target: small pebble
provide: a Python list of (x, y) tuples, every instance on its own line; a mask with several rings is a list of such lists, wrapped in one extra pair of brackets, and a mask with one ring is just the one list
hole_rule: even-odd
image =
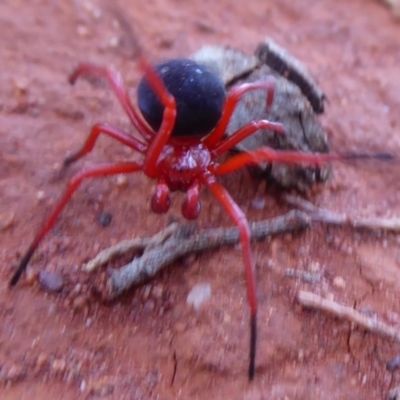
[(84, 38), (85, 37), (89, 36), (89, 30), (86, 26), (82, 25), (78, 25), (77, 28), (77, 32), (79, 36)]
[(118, 187), (122, 187), (127, 185), (128, 181), (127, 176), (122, 174), (121, 174), (117, 176), (116, 180), (116, 184)]
[(66, 368), (66, 364), (65, 360), (61, 359), (55, 359), (52, 363), (51, 367), (52, 369), (55, 373), (60, 373), (64, 372)]
[(389, 371), (393, 371), (399, 368), (400, 366), (400, 356), (396, 356), (395, 358), (390, 361), (386, 363), (386, 369)]
[(176, 324), (175, 322), (174, 328), (175, 332), (180, 333), (184, 332), (186, 328), (185, 324), (181, 322), (177, 322)]
[(26, 94), (28, 90), (29, 84), (27, 79), (22, 77), (17, 77), (19, 78), (14, 78), (14, 80), (13, 82), (15, 87), (21, 96), (21, 94)]
[(340, 289), (344, 289), (346, 285), (345, 280), (340, 276), (336, 276), (333, 280), (333, 284), (336, 288)]
[(62, 277), (59, 273), (46, 271), (41, 271), (39, 274), (39, 282), (43, 289), (44, 289), (51, 292), (58, 292), (62, 290), (64, 282)]
[(43, 191), (38, 191), (36, 194), (36, 196), (37, 200), (41, 200), (44, 199), (45, 195), (45, 192)]
[(308, 267), (309, 270), (314, 273), (319, 272), (321, 270), (321, 266), (319, 262), (311, 262)]
[(112, 214), (107, 212), (101, 212), (98, 216), (97, 220), (99, 224), (103, 227), (107, 227), (111, 224), (112, 218)]
[(388, 321), (389, 322), (393, 324), (398, 324), (400, 320), (400, 316), (399, 314), (392, 311), (388, 310), (385, 314)]
[(253, 208), (257, 210), (263, 210), (265, 207), (266, 202), (265, 198), (259, 197), (255, 197), (251, 202), (252, 209)]
[(145, 301), (149, 298), (151, 291), (152, 288), (151, 285), (146, 285), (143, 290), (143, 291), (142, 299)]
[(12, 212), (8, 212), (10, 213), (4, 213), (0, 214), (0, 231), (5, 231), (12, 227), (13, 224), (15, 219), (15, 214)]
[(155, 303), (154, 301), (150, 299), (151, 300), (146, 301), (146, 302), (143, 307), (143, 311), (146, 312), (150, 312), (154, 311), (155, 307)]
[(108, 42), (108, 46), (111, 48), (115, 48), (118, 47), (120, 41), (118, 37), (116, 36), (112, 36), (109, 40)]
[(152, 289), (152, 296), (157, 299), (161, 299), (163, 295), (164, 291), (164, 289), (162, 285), (155, 285)]
[(35, 369), (34, 369), (36, 373), (42, 370), (45, 366), (48, 361), (46, 354), (42, 353), (40, 353), (36, 361)]
[(26, 281), (29, 285), (33, 285), (37, 280), (37, 273), (30, 268), (27, 268), (25, 275), (25, 283)]
[(87, 312), (89, 307), (88, 300), (86, 296), (84, 295), (79, 295), (73, 300), (72, 305), (73, 309), (76, 311), (82, 311)]
[(84, 380), (82, 380), (80, 384), (79, 390), (82, 392), (84, 392), (86, 388), (87, 384), (86, 386), (86, 381)]
[(193, 306), (196, 311), (198, 311), (203, 303), (211, 297), (211, 285), (208, 283), (199, 283), (195, 285), (194, 285), (187, 297), (186, 303), (190, 306)]

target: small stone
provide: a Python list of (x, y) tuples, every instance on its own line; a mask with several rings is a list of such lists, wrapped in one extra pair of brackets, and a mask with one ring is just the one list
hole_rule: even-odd
[(38, 199), (39, 201), (43, 199), (44, 199), (45, 195), (45, 192), (43, 191), (38, 191), (36, 194), (37, 201)]
[(84, 380), (82, 380), (80, 384), (79, 390), (82, 392), (84, 392), (86, 388), (86, 381)]
[(346, 286), (345, 280), (340, 276), (336, 276), (333, 280), (333, 284), (336, 288), (340, 289), (344, 289)]
[(55, 373), (60, 373), (64, 372), (66, 368), (66, 364), (65, 360), (61, 359), (55, 359), (52, 363), (51, 367), (52, 369)]
[(63, 286), (63, 279), (61, 275), (55, 272), (43, 271), (42, 270), (39, 274), (39, 281), (42, 288), (48, 291), (53, 292), (58, 292), (62, 290)]
[(37, 273), (31, 268), (27, 268), (25, 275), (25, 283), (26, 281), (29, 285), (33, 285), (37, 280)]
[(114, 48), (118, 47), (120, 41), (118, 37), (116, 36), (114, 36), (110, 38), (108, 42), (108, 45), (110, 48)]
[(176, 333), (181, 333), (185, 331), (186, 330), (186, 326), (185, 324), (181, 322), (177, 322), (176, 324), (175, 322), (174, 329)]
[(399, 314), (392, 311), (388, 310), (385, 314), (388, 321), (389, 322), (393, 324), (398, 324), (400, 320), (400, 316)]
[(152, 288), (152, 296), (156, 299), (161, 299), (163, 295), (164, 291), (164, 289), (162, 285), (157, 285)]
[(150, 286), (152, 285), (146, 285), (143, 290), (143, 295), (142, 297), (145, 302), (149, 297), (151, 292), (152, 287)]
[(41, 371), (47, 363), (48, 359), (45, 353), (40, 353), (36, 361), (35, 370), (37, 372)]
[(386, 363), (386, 369), (389, 371), (393, 371), (399, 368), (400, 366), (400, 356), (396, 356), (390, 361)]
[(320, 263), (318, 262), (311, 262), (309, 265), (309, 271), (315, 273), (320, 271), (321, 267)]
[(253, 208), (257, 210), (262, 210), (265, 208), (266, 200), (265, 198), (259, 197), (255, 197), (251, 202), (252, 209)]
[(78, 35), (83, 38), (89, 36), (89, 30), (86, 26), (82, 25), (78, 25), (77, 30)]
[(20, 95), (25, 94), (27, 93), (29, 85), (29, 83), (27, 79), (22, 77), (17, 77), (19, 78), (14, 78), (14, 80), (13, 82), (15, 87)]
[(1, 213), (0, 216), (0, 231), (5, 231), (12, 227), (13, 224), (15, 219), (15, 213), (11, 212), (7, 212), (5, 213)]
[(111, 224), (112, 218), (112, 214), (107, 212), (101, 212), (98, 216), (97, 220), (102, 227), (107, 227)]
[(103, 377), (91, 382), (89, 388), (90, 394), (94, 395), (95, 396), (104, 397), (109, 395), (113, 393), (114, 389), (114, 385), (110, 382), (110, 378), (108, 377)]
[(151, 300), (146, 301), (146, 302), (143, 307), (144, 312), (150, 312), (154, 311), (155, 307), (155, 303), (154, 301), (150, 299)]
[(199, 283), (195, 285), (194, 285), (187, 297), (186, 303), (190, 306), (193, 306), (196, 311), (200, 309), (202, 304), (211, 297), (211, 285), (208, 283)]
[(6, 381), (15, 383), (24, 379), (26, 375), (26, 371), (23, 367), (15, 365), (12, 365), (8, 371), (6, 375)]
[(117, 176), (116, 180), (116, 184), (118, 187), (122, 187), (127, 185), (128, 181), (127, 176), (122, 174), (121, 174)]
[(78, 295), (74, 300), (73, 299), (72, 306), (75, 311), (82, 311), (87, 312), (89, 307), (88, 300), (86, 296), (82, 295)]

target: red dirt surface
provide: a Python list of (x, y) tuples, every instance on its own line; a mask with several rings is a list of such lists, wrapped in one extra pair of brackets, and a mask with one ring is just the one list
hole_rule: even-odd
[[(112, 141), (102, 138), (91, 155), (70, 168), (63, 178), (57, 175), (66, 153), (79, 147), (95, 122), (107, 121), (130, 131), (129, 123), (109, 89), (80, 81), (74, 88), (67, 84), (67, 76), (81, 60), (117, 66), (133, 93), (141, 74), (121, 40), (122, 34), (106, 7), (97, 1), (3, 0), (0, 4), (0, 239), (0, 390), (2, 399), (71, 399), (104, 397), (123, 399), (383, 399), (390, 388), (400, 384), (400, 371), (388, 371), (385, 364), (399, 354), (400, 346), (323, 314), (304, 310), (294, 300), (299, 288), (313, 291), (372, 314), (400, 329), (400, 266), (399, 240), (394, 234), (359, 232), (348, 229), (317, 226), (307, 232), (266, 241), (253, 245), (257, 266), (259, 306), (259, 338), (256, 379), (248, 383), (248, 310), (240, 248), (226, 248), (187, 259), (161, 274), (152, 282), (108, 306), (88, 294), (92, 277), (78, 271), (80, 265), (106, 246), (125, 238), (150, 235), (165, 227), (172, 216), (182, 220), (178, 195), (169, 215), (157, 216), (148, 211), (153, 183), (141, 175), (128, 176), (126, 185), (117, 185), (115, 179), (100, 179), (86, 184), (77, 193), (31, 262), (31, 271), (55, 271), (65, 278), (61, 293), (46, 293), (35, 281), (24, 278), (13, 291), (6, 285), (17, 262), (70, 176), (84, 165), (113, 160), (135, 159), (136, 155)], [(268, 35), (309, 66), (330, 100), (322, 120), (334, 150), (390, 151), (400, 156), (400, 26), (379, 2), (370, 0), (236, 1), (202, 1), (154, 0), (146, 2), (119, 0), (119, 5), (136, 29), (151, 61), (191, 55), (204, 44), (231, 45), (249, 53)], [(359, 216), (400, 216), (400, 186), (397, 163), (336, 164), (333, 179), (312, 196), (312, 201), (322, 207)], [(251, 220), (267, 219), (289, 210), (271, 194), (266, 194), (266, 208), (258, 211), (251, 207), (259, 183), (244, 171), (222, 181)], [(198, 223), (203, 227), (214, 227), (230, 223), (208, 192), (202, 193), (203, 211)], [(186, 298), (194, 283), (209, 282), (213, 297), (197, 312), (186, 305)], [(311, 285), (284, 275), (287, 268), (321, 272), (322, 281)], [(111, 226), (103, 229), (96, 220), (101, 210), (113, 215)]]

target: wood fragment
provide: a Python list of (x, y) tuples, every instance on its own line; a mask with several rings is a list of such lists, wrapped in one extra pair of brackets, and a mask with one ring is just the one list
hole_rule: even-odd
[(299, 291), (297, 295), (297, 299), (300, 304), (305, 307), (317, 310), (320, 310), (333, 315), (336, 317), (347, 320), (364, 329), (383, 338), (388, 338), (400, 343), (400, 331), (389, 325), (373, 317), (372, 318), (359, 312), (351, 307), (342, 305), (332, 300), (327, 299), (313, 293), (305, 291)]
[(315, 284), (321, 280), (321, 274), (319, 273), (315, 273), (302, 270), (293, 269), (289, 268), (291, 269), (286, 269), (285, 274), (285, 276), (292, 278), (297, 278), (307, 283)]
[[(176, 260), (188, 254), (217, 248), (226, 245), (233, 245), (240, 242), (239, 231), (237, 227), (227, 228), (220, 228), (196, 231), (192, 226), (182, 225), (166, 240), (155, 245), (150, 249), (121, 268), (117, 269), (110, 269), (100, 276), (95, 283), (96, 289), (104, 300), (112, 300), (133, 286), (144, 282), (149, 279)], [(295, 210), (271, 220), (252, 223), (250, 225), (252, 240), (260, 240), (269, 236), (286, 233), (310, 227), (310, 217), (302, 212)], [(116, 254), (114, 245), (114, 250), (107, 249), (103, 254)], [(138, 243), (142, 245), (150, 243), (146, 238), (146, 242)], [(119, 250), (123, 249), (123, 245)]]
[(169, 225), (166, 229), (149, 238), (138, 238), (125, 240), (121, 241), (115, 245), (105, 249), (98, 253), (95, 258), (94, 258), (81, 267), (87, 272), (92, 272), (96, 269), (106, 264), (116, 258), (129, 253), (143, 251), (145, 252), (158, 245), (161, 244), (171, 236), (178, 228), (177, 222)]
[(298, 209), (308, 213), (313, 221), (317, 221), (333, 225), (346, 226), (350, 226), (357, 229), (379, 230), (380, 229), (395, 232), (400, 232), (400, 218), (395, 217), (391, 218), (358, 218), (343, 214), (334, 213), (326, 209), (320, 208), (305, 200), (293, 195), (286, 195), (282, 197), (289, 204), (298, 208)]

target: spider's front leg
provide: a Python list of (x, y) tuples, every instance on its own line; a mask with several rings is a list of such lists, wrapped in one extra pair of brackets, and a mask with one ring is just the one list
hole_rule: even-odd
[(256, 344), (257, 334), (257, 310), (258, 304), (256, 290), (255, 274), (254, 261), (252, 256), (250, 240), (251, 238), (250, 230), (247, 219), (244, 213), (234, 201), (229, 194), (216, 180), (215, 176), (207, 171), (201, 175), (201, 182), (207, 186), (223, 207), (235, 224), (239, 229), (245, 268), (247, 287), (247, 295), (250, 308), (250, 354), (248, 375), (250, 380), (254, 379), (255, 369)]
[(285, 136), (285, 130), (284, 126), (280, 123), (276, 123), (265, 120), (255, 120), (257, 121), (252, 121), (242, 127), (237, 131), (227, 138), (216, 144), (214, 148), (210, 149), (210, 152), (213, 158), (217, 157), (224, 153), (228, 151), (248, 137), (260, 130), (271, 130)]
[(124, 173), (130, 173), (142, 170), (142, 164), (134, 162), (127, 162), (123, 163), (113, 163), (95, 166), (79, 172), (70, 179), (64, 193), (54, 208), (50, 215), (45, 221), (37, 233), (27, 251), (20, 262), (18, 267), (10, 281), (10, 286), (15, 286), (22, 274), (25, 270), (30, 260), (40, 243), (47, 233), (51, 230), (60, 214), (75, 192), (84, 180), (91, 178), (113, 175)]
[(132, 103), (123, 82), (122, 75), (112, 68), (106, 67), (102, 67), (87, 63), (85, 63), (78, 66), (69, 77), (69, 82), (73, 85), (80, 76), (89, 76), (99, 77), (105, 79), (109, 84), (133, 125), (147, 142), (149, 142), (154, 138), (154, 133), (151, 128), (147, 125), (139, 115)]
[(333, 161), (358, 160), (376, 159), (379, 160), (393, 160), (395, 157), (389, 153), (345, 153), (341, 154), (329, 153), (311, 153), (291, 151), (277, 150), (267, 147), (263, 147), (249, 152), (237, 154), (222, 164), (214, 164), (210, 166), (210, 171), (216, 175), (223, 175), (231, 173), (241, 168), (252, 165), (256, 166), (263, 162), (278, 163), (289, 165), (296, 165), (307, 164), (320, 166)]
[(104, 134), (114, 139), (138, 152), (144, 154), (147, 149), (147, 145), (125, 132), (118, 128), (110, 125), (106, 123), (100, 123), (93, 126), (89, 135), (86, 141), (82, 147), (77, 151), (67, 157), (64, 161), (64, 165), (65, 167), (75, 162), (93, 150), (95, 144), (100, 134)]
[(266, 109), (266, 113), (268, 112), (273, 102), (275, 90), (275, 81), (272, 77), (265, 80), (242, 84), (231, 89), (228, 94), (222, 116), (218, 124), (212, 132), (205, 138), (204, 143), (209, 149), (214, 149), (225, 133), (232, 115), (237, 105), (240, 101), (244, 94), (250, 91), (259, 90), (259, 89), (267, 91)]
[(175, 99), (167, 90), (163, 81), (154, 68), (144, 59), (141, 59), (141, 68), (144, 69), (146, 78), (164, 107), (163, 117), (161, 125), (157, 133), (150, 144), (147, 152), (144, 164), (144, 173), (150, 177), (156, 177), (156, 165), (159, 157), (164, 147), (167, 143), (170, 137), (175, 124), (177, 112)]

